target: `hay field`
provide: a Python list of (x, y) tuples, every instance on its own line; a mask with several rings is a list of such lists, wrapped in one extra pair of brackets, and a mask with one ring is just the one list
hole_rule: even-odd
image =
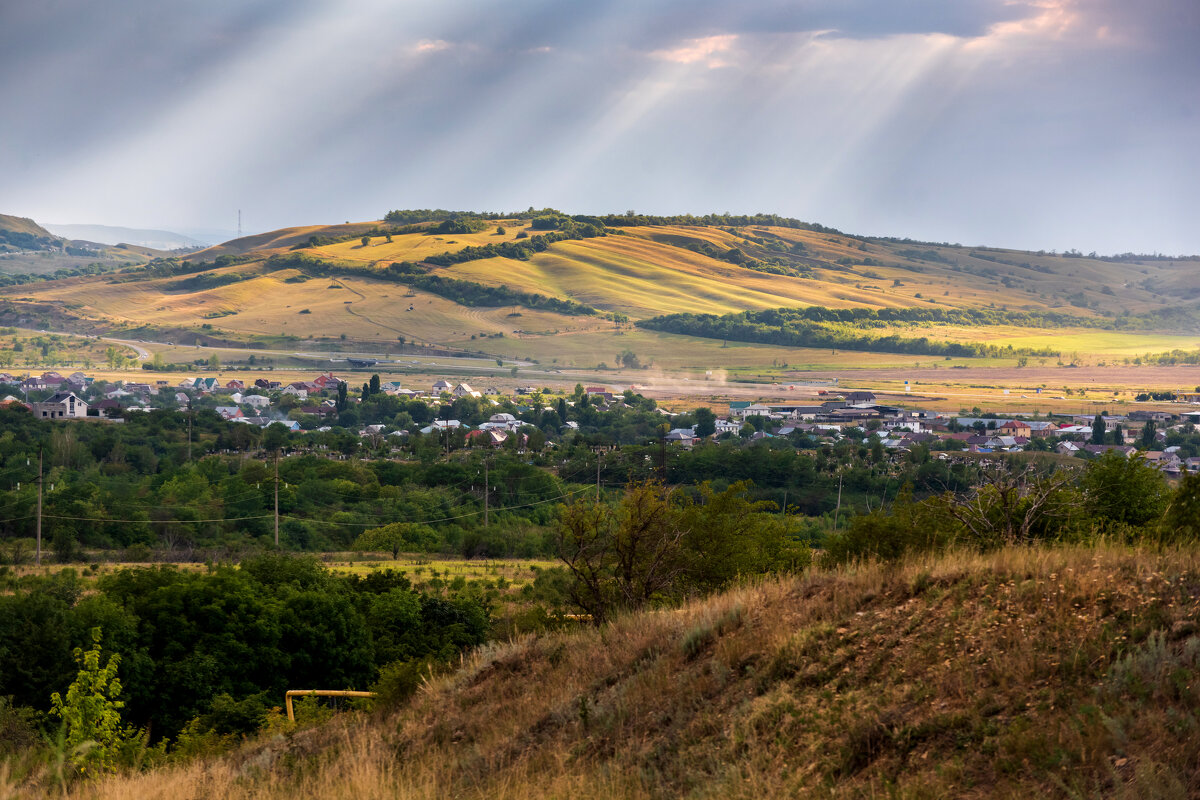
[[(450, 234), (416, 233), (393, 236), (392, 243), (382, 236), (372, 237), (369, 245), (364, 247), (359, 239), (306, 249), (307, 254), (344, 261), (372, 263), (399, 261), (420, 261), (427, 257), (447, 252), (454, 252), (469, 246), (480, 246), (514, 241), (522, 231), (531, 236), (540, 233), (531, 229), (530, 224), (512, 220), (490, 221), (487, 228), (480, 232), (465, 234)], [(496, 234), (497, 226), (505, 228), (505, 234)]]
[[(402, 285), (365, 278), (315, 278), (299, 283), (288, 283), (301, 274), (294, 270), (281, 270), (216, 288), (193, 292), (167, 292), (175, 278), (126, 283), (81, 278), (21, 288), (35, 300), (63, 302), (85, 316), (118, 324), (178, 326), (210, 325), (216, 330), (259, 336), (291, 335), (305, 339), (342, 336), (356, 340), (395, 341), (403, 335), (407, 340), (493, 351), (479, 336), (512, 335), (517, 329), (549, 334), (559, 331), (591, 330), (605, 324), (600, 320), (529, 309), (464, 307), (435, 295), (409, 290)], [(245, 265), (212, 271), (216, 274), (247, 271)]]
[(639, 318), (681, 312), (722, 314), (738, 311), (809, 305), (835, 305), (841, 307), (912, 305), (882, 293), (861, 292), (808, 279), (764, 274), (686, 250), (634, 237), (614, 237), (559, 242), (525, 262), (498, 258), (461, 263), (437, 272), (453, 277), (572, 299), (608, 311), (615, 311)]

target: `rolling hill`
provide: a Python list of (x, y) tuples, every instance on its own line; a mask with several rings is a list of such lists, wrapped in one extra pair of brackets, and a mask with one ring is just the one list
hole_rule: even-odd
[[(1033, 352), (1069, 335), (1074, 350), (1108, 357), (1200, 346), (1200, 281), (1197, 258), (1083, 256), (861, 237), (776, 217), (671, 218), (571, 217), (542, 213), (504, 218), (449, 217), (289, 228), (247, 237), (114, 276), (88, 275), (24, 286), (8, 295), (50, 305), (113, 330), (151, 326), (244, 339), (345, 341), (357, 347), (379, 347), (401, 339), (495, 356), (530, 358), (584, 367), (615, 360), (626, 349), (681, 366), (713, 366), (714, 353), (701, 337), (672, 335), (656, 319), (668, 315), (762, 315), (779, 308), (908, 309), (906, 318), (819, 324), (839, 336), (883, 341), (881, 337), (988, 343)], [(768, 361), (813, 363), (792, 346), (757, 353)], [(849, 349), (934, 354), (939, 351), (860, 342)], [(953, 313), (962, 310), (987, 311), (987, 323), (953, 324)], [(658, 330), (633, 330), (638, 322)]]

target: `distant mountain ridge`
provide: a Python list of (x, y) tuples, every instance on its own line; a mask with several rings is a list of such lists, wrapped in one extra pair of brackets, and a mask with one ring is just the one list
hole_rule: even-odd
[(160, 250), (172, 250), (184, 248), (203, 247), (206, 243), (182, 234), (169, 231), (150, 229), (138, 229), (116, 226), (88, 224), (70, 224), (46, 223), (43, 227), (52, 233), (72, 240), (84, 240), (109, 245), (128, 244)]

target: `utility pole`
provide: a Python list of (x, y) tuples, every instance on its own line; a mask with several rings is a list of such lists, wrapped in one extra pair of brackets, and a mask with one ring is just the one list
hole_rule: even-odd
[(597, 460), (596, 483), (596, 502), (598, 505), (600, 498), (600, 485), (601, 465), (602, 455), (601, 451), (597, 450)]
[(43, 496), (43, 448), (39, 444), (39, 461), (38, 484), (37, 509), (36, 532), (36, 565), (41, 566), (42, 538), (42, 518)]
[(188, 404), (188, 438), (187, 461), (190, 463), (192, 459), (192, 432), (193, 410), (190, 398)]
[(489, 467), (489, 460), (486, 456), (484, 459), (484, 473), (485, 483), (484, 498), (485, 530), (489, 525), (489, 502), (490, 498), (489, 475), (488, 471)]
[(275, 469), (274, 513), (274, 539), (275, 547), (278, 548), (280, 543), (279, 532), (279, 474), (278, 470), (279, 456), (278, 450), (276, 450), (274, 463)]
[(837, 503), (835, 511), (835, 522), (834, 527), (836, 531), (838, 527), (838, 521), (840, 513), (840, 508), (842, 492), (842, 483), (843, 477), (841, 472), (839, 470), (839, 483)]

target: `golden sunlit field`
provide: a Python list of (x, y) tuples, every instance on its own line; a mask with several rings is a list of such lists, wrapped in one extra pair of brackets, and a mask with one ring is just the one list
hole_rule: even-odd
[[(482, 232), (462, 234), (417, 233), (392, 236), (392, 243), (382, 236), (371, 237), (370, 243), (364, 247), (359, 239), (315, 247), (307, 250), (311, 255), (339, 260), (370, 263), (400, 261), (420, 261), (429, 256), (456, 250), (468, 246), (479, 246), (516, 240), (518, 233), (523, 231), (528, 235), (534, 235), (538, 232), (531, 230), (528, 224), (513, 220), (491, 221)], [(496, 231), (498, 227), (505, 227), (505, 233), (499, 235)]]

